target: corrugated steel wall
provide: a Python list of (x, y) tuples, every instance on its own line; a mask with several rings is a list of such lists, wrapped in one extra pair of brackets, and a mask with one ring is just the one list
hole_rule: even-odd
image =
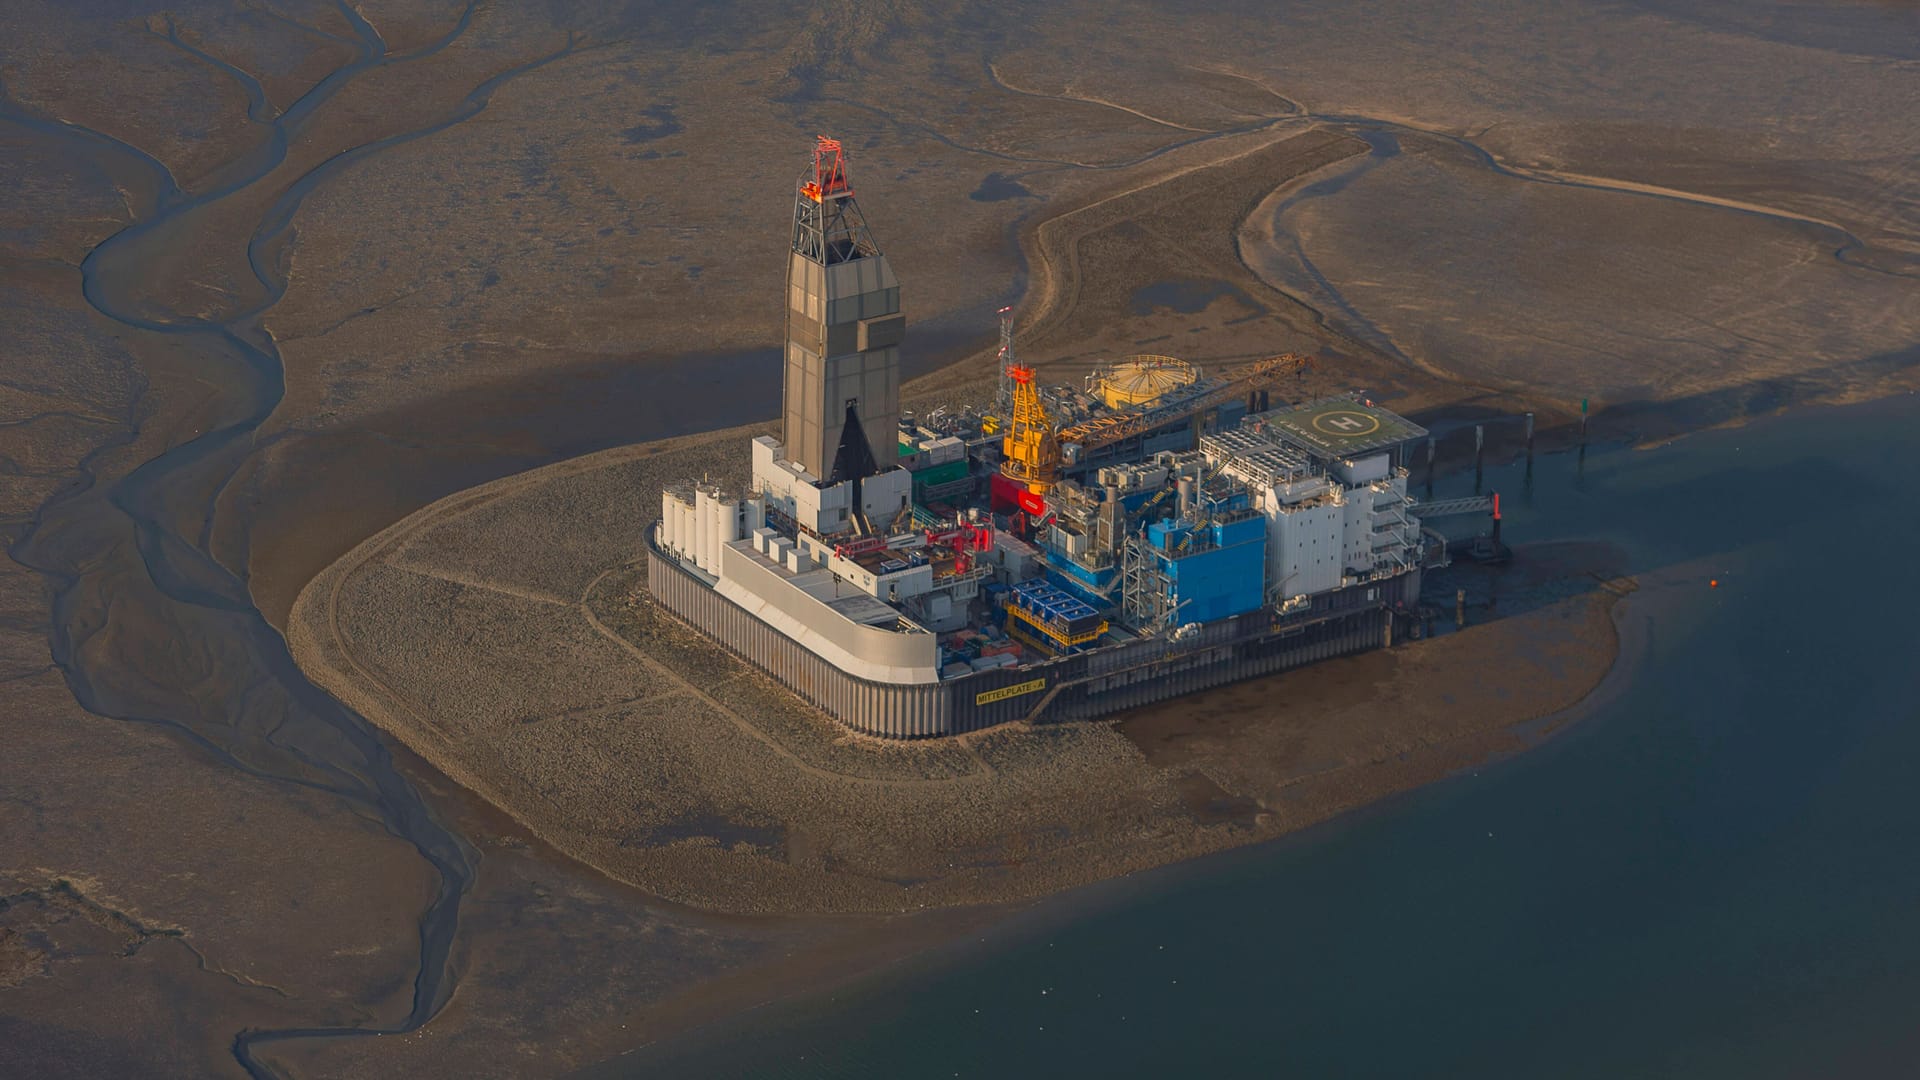
[(1382, 646), (1387, 614), (1375, 608), (1330, 617), (1285, 634), (1210, 646), (1203, 642), (1182, 651), (1171, 651), (1162, 659), (1091, 679), (1062, 693), (1049, 708), (1049, 719), (1087, 719), (1180, 696), (1258, 676), (1276, 673), (1346, 654), (1370, 650)]
[[(1382, 646), (1390, 615), (1385, 606), (1401, 588), (1399, 581), (1316, 596), (1309, 609), (1275, 627), (1267, 610), (1203, 625), (1188, 639), (1143, 641), (1018, 668), (995, 669), (936, 684), (906, 686), (876, 683), (845, 673), (718, 594), (648, 544), (649, 590), (657, 600), (741, 659), (757, 667), (848, 726), (879, 737), (912, 738), (957, 734), (1024, 719), (1044, 702), (1046, 720), (1088, 719), (1238, 681)], [(1010, 696), (994, 696), (1010, 688), (1020, 691)]]
[(648, 545), (648, 590), (663, 605), (716, 641), (731, 653), (762, 670), (826, 712), (859, 731), (887, 737), (908, 738), (956, 734), (946, 686), (935, 684), (905, 686), (875, 683), (844, 672), (718, 594)]

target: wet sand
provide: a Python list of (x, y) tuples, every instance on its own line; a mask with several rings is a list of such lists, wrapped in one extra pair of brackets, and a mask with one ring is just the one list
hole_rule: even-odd
[[(1196, 166), (1284, 158), (1279, 142), (1317, 127), (1361, 140), (1382, 121), (1439, 133), (1515, 169), (1649, 186), (1732, 203), (1708, 230), (1730, 265), (1674, 257), (1686, 237), (1633, 227), (1646, 201), (1597, 197), (1560, 231), (1514, 232), (1512, 251), (1628, 235), (1665, 279), (1671, 321), (1723, 279), (1795, 273), (1800, 302), (1846, 307), (1854, 273), (1905, 274), (1919, 234), (1911, 191), (1916, 87), (1900, 10), (1833, 7), (1814, 20), (1726, 5), (1524, 14), (1488, 5), (1387, 12), (1341, 6), (1136, 13), (1092, 25), (1072, 6), (988, 20), (916, 8), (787, 10), (755, 27), (451, 2), (218, 4), (186, 1), (155, 21), (77, 4), (29, 3), (0, 52), (0, 311), (13, 337), (0, 382), (0, 694), (0, 724), (20, 751), (0, 765), (0, 829), (16, 840), (3, 862), (0, 968), (27, 976), (5, 995), (0, 1071), (238, 1073), (234, 1032), (314, 1027), (425, 1033), (363, 1038), (335, 1031), (257, 1046), (292, 1072), (487, 1072), (505, 1045), (546, 1067), (619, 1037), (619, 1025), (720, 971), (752, 971), (756, 929), (736, 921), (679, 960), (655, 938), (597, 950), (568, 938), (574, 925), (708, 926), (527, 844), (417, 760), (386, 763), (302, 687), (272, 643), (299, 588), (363, 539), (439, 497), (566, 456), (771, 415), (771, 406), (710, 393), (771, 365), (766, 237), (783, 231), (796, 146), (821, 129), (850, 136), (875, 227), (913, 289), (914, 342), (928, 365), (983, 354), (996, 306), (1043, 289), (1042, 226), (1056, 246), (1085, 236), (1087, 299), (1024, 352), (1068, 378), (1089, 359), (1083, 340), (1219, 363), (1302, 340), (1340, 358), (1342, 377), (1410, 409), (1452, 401), (1498, 413), (1586, 396), (1608, 366), (1564, 329), (1635, 324), (1638, 311), (1581, 308), (1580, 319), (1542, 327), (1499, 303), (1516, 271), (1484, 253), (1453, 275), (1427, 265), (1454, 250), (1422, 230), (1515, 197), (1510, 177), (1432, 157), (1438, 202), (1386, 164), (1348, 190), (1375, 212), (1413, 191), (1404, 249), (1381, 257), (1371, 212), (1342, 213), (1339, 194), (1302, 202), (1283, 225), (1315, 222), (1312, 259), (1345, 272), (1341, 306), (1289, 288), (1263, 247), (1269, 220), (1244, 200), (1288, 196), (1294, 174)], [(1880, 293), (1885, 309), (1798, 339), (1758, 312), (1766, 353), (1715, 365), (1756, 313), (1702, 308), (1730, 338), (1700, 332), (1640, 358), (1647, 396), (1598, 397), (1600, 437), (1656, 436), (1803, 402), (1897, 390), (1914, 370), (1904, 297)], [(602, 979), (602, 1014), (555, 1007), (552, 972)], [(1818, 260), (1780, 211), (1849, 233)], [(414, 789), (458, 837), (399, 814)], [(176, 232), (114, 246), (109, 237), (163, 217)], [(1565, 305), (1577, 276), (1528, 301), (1537, 312)], [(1487, 318), (1526, 348), (1460, 334)], [(1473, 293), (1491, 307), (1396, 311)], [(52, 925), (54, 947), (28, 956), (19, 940)], [(277, 132), (290, 135), (286, 165), (263, 170)], [(620, 987), (666, 965), (640, 1001)], [(1404, 360), (1368, 336), (1387, 325)], [(236, 431), (217, 454), (196, 439)], [(1712, 374), (1679, 386), (1664, 369)]]

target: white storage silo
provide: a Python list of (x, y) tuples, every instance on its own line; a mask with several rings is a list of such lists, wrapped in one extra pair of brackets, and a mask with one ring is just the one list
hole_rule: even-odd
[(708, 554), (708, 541), (712, 526), (712, 498), (710, 490), (703, 484), (695, 487), (694, 530), (692, 555), (696, 566), (711, 573), (711, 566)]
[(720, 573), (720, 549), (739, 539), (739, 503), (722, 496), (714, 499), (714, 512), (719, 514), (718, 533), (714, 538), (714, 573)]

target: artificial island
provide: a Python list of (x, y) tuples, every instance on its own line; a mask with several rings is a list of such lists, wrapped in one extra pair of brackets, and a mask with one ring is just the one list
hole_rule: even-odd
[[(1250, 353), (1210, 371), (1166, 356), (1118, 356), (1064, 386), (1016, 357), (1009, 311), (991, 368), (943, 371), (938, 392), (902, 379), (902, 288), (855, 203), (842, 148), (823, 141), (801, 179), (785, 255), (786, 325), (778, 422), (615, 447), (493, 480), (429, 504), (365, 540), (300, 590), (287, 638), (303, 672), (450, 777), (567, 854), (649, 893), (710, 911), (883, 914), (1023, 900), (1287, 833), (1525, 746), (1599, 683), (1615, 656), (1614, 602), (1632, 587), (1605, 545), (1522, 546), (1503, 567), (1493, 497), (1413, 498), (1407, 451), (1433, 438), (1364, 393), (1333, 393), (1336, 361)], [(1420, 594), (1461, 573), (1512, 581), (1501, 615), (1456, 634)]]
[(1312, 361), (1292, 353), (1256, 361), (1218, 378), (1170, 356), (1132, 356), (1107, 365), (1079, 386), (1046, 386), (1014, 356), (1011, 312), (1001, 312), (1000, 381), (992, 408), (903, 413), (898, 390), (905, 322), (900, 285), (855, 200), (843, 146), (823, 136), (798, 187), (787, 263), (782, 435), (752, 438), (751, 477), (743, 492), (692, 480), (663, 489), (660, 521), (647, 532), (651, 594), (682, 618), (856, 731), (890, 737), (948, 736), (1017, 720), (1084, 719), (1391, 643), (1397, 629), (1418, 631), (1422, 570), (1448, 563), (1447, 538), (1421, 526), (1422, 514), (1486, 511), (1494, 518), (1493, 550), (1499, 551), (1497, 495), (1423, 506), (1408, 495), (1404, 448), (1427, 432), (1358, 394), (1272, 406), (1271, 389)]

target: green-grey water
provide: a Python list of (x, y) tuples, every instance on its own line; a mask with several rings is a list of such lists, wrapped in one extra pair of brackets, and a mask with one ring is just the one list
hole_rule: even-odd
[[(1658, 450), (1542, 458), (1532, 507), (1508, 502), (1514, 540), (1595, 537), (1620, 544), (1647, 587), (1627, 604), (1628, 664), (1579, 726), (1540, 750), (1288, 841), (1063, 897), (996, 933), (838, 993), (754, 1012), (607, 1065), (614, 1076), (1281, 1075), (1314, 1076), (1900, 1076), (1916, 1072), (1913, 799), (1912, 509), (1905, 493), (1915, 408), (1896, 404), (1791, 417)], [(171, 5), (180, 33), (151, 4), (86, 0), (81, 64), (108, 65), (95, 45), (166, 33), (261, 137), (195, 181), (133, 90), (91, 109), (82, 93), (39, 98), (17, 62), (0, 71), (0, 124), (35, 155), (73, 164), (74, 190), (127, 203), (128, 226), (69, 269), (90, 321), (191, 357), (208, 426), (115, 471), (116, 446), (160, 425), (145, 370), (130, 380), (125, 419), (46, 500), (15, 520), (8, 551), (46, 583), (48, 652), (84, 708), (173, 733), (183, 751), (297, 791), (338, 799), (412, 845), (438, 881), (419, 918), (417, 967), (403, 1007), (341, 1019), (323, 1008), (217, 1037), (253, 1075), (271, 1071), (256, 1052), (290, 1041), (405, 1033), (429, 1024), (472, 976), (457, 944), (481, 853), (439, 817), (372, 728), (304, 679), (238, 573), (213, 555), (210, 491), (223, 490), (285, 399), (279, 349), (262, 320), (287, 287), (287, 253), (307, 195), (393, 150), (486, 116), (497, 91), (563, 57), (570, 45), (452, 71), (465, 95), (406, 132), (358, 141), (259, 203), (233, 238), (245, 255), (240, 289), (208, 311), (172, 309), (157, 286), (187, 254), (185, 219), (219, 202), (244, 203), (349, 83), (439, 54), (504, 5), (452, 2), (411, 51), (389, 50), (357, 4), (335, 3), (340, 32), (305, 35), (334, 56), (274, 115), (260, 79), (287, 79), (311, 58), (304, 47), (221, 60), (225, 5)], [(615, 365), (538, 380), (512, 427), (539, 436), (526, 458), (476, 455), (439, 474), (428, 453), (389, 459), (421, 501), (545, 458), (766, 415), (778, 387), (744, 378), (756, 353), (684, 359), (698, 379)], [(1845, 54), (1844, 67), (1917, 57), (1911, 3), (1631, 3), (1590, 5), (1595, 28), (1645, 9), (1712, 29)], [(1500, 50), (1555, 38), (1474, 34), (1506, 17), (1447, 21), (1448, 4), (1396, 11), (1244, 4), (1246, 26), (1305, 49), (1392, 33), (1427, 39), (1468, 84), (1499, 90)], [(1571, 121), (1689, 123), (1738, 137), (1773, 127), (1684, 80), (1646, 100), (1620, 95), (1627, 56), (1547, 57), (1514, 69)], [(737, 48), (742, 35), (724, 8), (704, 22), (672, 6), (557, 5), (551, 19), (656, 46)], [(804, 64), (791, 70), (796, 138), (845, 120), (829, 77)], [(0, 239), (32, 249), (85, 209), (34, 199)], [(440, 399), (454, 441), (489, 442), (488, 392)], [(1038, 164), (988, 175), (975, 197), (1024, 207)], [(1783, 71), (1810, 116), (1857, 101)], [(1895, 162), (1912, 147), (1845, 129), (1863, 114), (1834, 111), (1835, 147), (1864, 138)], [(1373, 162), (1393, 152), (1383, 120), (1333, 115), (1329, 121), (1372, 135)], [(1211, 294), (1190, 289), (1134, 299), (1189, 309)], [(1857, 385), (1914, 357), (1855, 364)], [(80, 350), (62, 364), (80, 382), (101, 378)], [(918, 106), (878, 119), (911, 137)], [(1364, 335), (1367, 313), (1334, 304), (1334, 317)], [(11, 57), (31, 56), (50, 40), (23, 32)], [(1001, 12), (1011, 42), (1038, 19)], [(147, 633), (95, 634), (105, 615)], [(1834, 259), (1853, 259), (1857, 241), (1835, 237)], [(241, 5), (268, 22), (285, 5)], [(155, 649), (170, 634), (193, 649)]]
[[(1734, 1078), (1915, 1075), (1920, 1056), (1920, 805), (1913, 779), (1920, 758), (1919, 571), (1908, 545), (1920, 528), (1908, 465), (1920, 452), (1920, 398), (1802, 413), (1643, 449), (1539, 457), (1530, 498), (1508, 497), (1510, 539), (1601, 539), (1623, 548), (1643, 588), (1619, 607), (1622, 662), (1571, 728), (1536, 749), (1289, 840), (1059, 898), (1003, 931), (838, 993), (770, 1007), (602, 1066), (597, 1075), (627, 1077), (951, 1077), (1154, 1076)], [(1489, 484), (1517, 494), (1524, 482), (1520, 465), (1488, 471)]]

